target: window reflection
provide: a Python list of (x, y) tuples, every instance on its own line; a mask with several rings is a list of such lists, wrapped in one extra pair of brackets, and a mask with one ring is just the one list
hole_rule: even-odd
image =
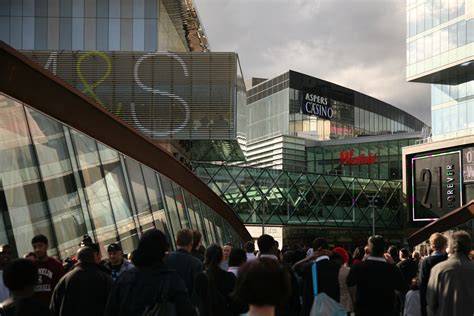
[(29, 126), (35, 146), (46, 193), (58, 244), (58, 248), (60, 252), (66, 255), (70, 255), (74, 254), (82, 236), (87, 233), (85, 222), (74, 176), (62, 126), (53, 120), (31, 109), (27, 109)]
[[(8, 230), (15, 240), (18, 254), (23, 254), (31, 250), (31, 238), (35, 235), (41, 233), (47, 236), (51, 242), (50, 246), (52, 255), (57, 253), (56, 245), (48, 211), (44, 196), (44, 187), (42, 188), (36, 163), (33, 159), (34, 154), (30, 139), (23, 106), (19, 103), (8, 97), (0, 94), (0, 165), (0, 193), (2, 214), (9, 215), (7, 222), (2, 217), (2, 222), (6, 222), (11, 224)], [(5, 238), (7, 227), (0, 227), (0, 237)]]
[(116, 241), (117, 233), (115, 225), (114, 217), (112, 212), (111, 205), (103, 173), (101, 169), (97, 146), (95, 140), (72, 130), (71, 135), (76, 149), (79, 166), (84, 184), (84, 189), (86, 197), (86, 202), (89, 207), (90, 215), (96, 231), (97, 240), (104, 248), (106, 244)]

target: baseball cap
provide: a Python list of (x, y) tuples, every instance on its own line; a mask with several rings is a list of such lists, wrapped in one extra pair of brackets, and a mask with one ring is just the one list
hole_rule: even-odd
[(119, 251), (123, 251), (122, 250), (121, 246), (117, 243), (114, 243), (110, 244), (107, 248), (107, 252)]

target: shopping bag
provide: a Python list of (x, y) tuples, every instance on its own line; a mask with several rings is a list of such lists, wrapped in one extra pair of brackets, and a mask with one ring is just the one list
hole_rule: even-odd
[(313, 289), (314, 295), (314, 299), (312, 307), (309, 316), (347, 316), (347, 311), (340, 304), (323, 292), (318, 294), (317, 277), (317, 273), (316, 262), (313, 262), (312, 267)]

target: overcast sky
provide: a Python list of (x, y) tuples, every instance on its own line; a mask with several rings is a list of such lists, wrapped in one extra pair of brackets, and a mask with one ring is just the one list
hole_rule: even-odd
[(430, 84), (407, 83), (405, 79), (406, 57), (405, 53), (406, 33), (406, 0), (195, 0), (196, 6), (210, 43), (212, 51), (233, 51), (238, 53), (245, 79), (253, 77), (271, 78), (290, 69), (333, 82), (364, 93), (389, 103), (404, 110), (430, 124)]

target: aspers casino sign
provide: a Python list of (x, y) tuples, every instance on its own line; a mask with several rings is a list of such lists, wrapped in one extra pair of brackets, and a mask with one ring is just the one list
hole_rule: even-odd
[(302, 106), (302, 113), (308, 115), (316, 116), (327, 119), (332, 119), (334, 114), (333, 109), (329, 106), (329, 102), (327, 97), (323, 97), (315, 94), (309, 93), (305, 93), (304, 96)]

